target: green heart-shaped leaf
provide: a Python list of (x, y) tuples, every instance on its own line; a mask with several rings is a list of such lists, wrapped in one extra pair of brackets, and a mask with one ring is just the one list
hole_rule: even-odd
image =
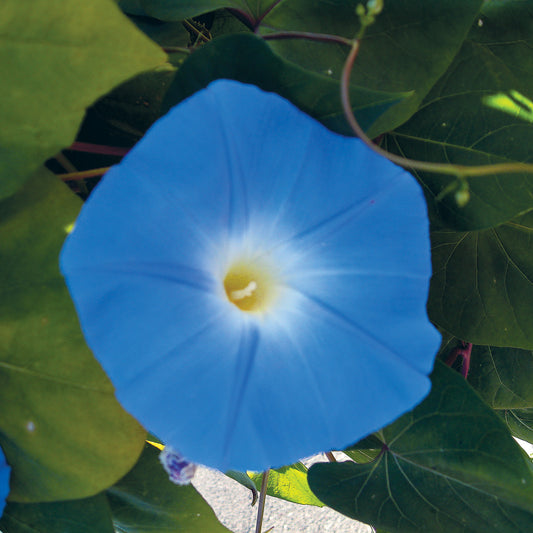
[(488, 405), (495, 409), (516, 409), (533, 408), (533, 351), (508, 348), (501, 348), (489, 346), (474, 346), (472, 350), (470, 370), (468, 374), (468, 381), (482, 397)]
[(162, 50), (136, 29), (111, 0), (92, 0), (88, 2), (73, 0), (33, 0), (29, 2), (14, 0), (3, 0), (0, 4), (0, 32), (2, 39), (0, 50), (3, 92), (0, 102), (0, 114), (2, 121), (0, 132), (0, 198), (10, 195), (47, 159), (72, 143), (87, 107), (113, 87), (138, 73), (163, 63), (166, 57)]
[[(452, 62), (482, 4), (482, 0), (448, 0), (444, 2), (421, 2), (417, 0), (396, 0), (384, 3), (383, 11), (377, 16), (373, 25), (368, 28), (363, 39), (351, 76), (351, 83), (355, 86), (369, 90), (397, 93), (410, 92), (411, 96), (384, 113), (368, 132), (372, 138), (393, 129), (407, 120), (417, 109), (427, 93)], [(355, 37), (360, 26), (356, 10), (359, 0), (332, 1), (328, 0), (292, 0), (279, 3), (261, 19), (260, 32), (271, 37), (273, 33), (295, 31), (337, 35), (351, 40)], [(336, 80), (340, 77), (349, 49), (337, 43), (314, 42), (309, 39), (285, 39), (267, 41), (275, 53), (307, 70)]]
[(357, 464), (352, 462), (315, 464), (310, 468), (308, 477), (311, 489), (323, 502), (342, 513), (392, 533), (426, 532), (443, 533), (528, 531), (533, 522), (533, 474), (524, 453), (512, 438), (502, 421), (472, 390), (461, 376), (438, 361), (432, 376), (433, 387), (428, 397), (417, 407), (380, 432), (385, 447), (383, 453), (371, 463)]
[[(390, 135), (385, 146), (392, 151), (412, 159), (468, 165), (472, 166), (505, 163), (531, 162), (531, 147), (533, 143), (533, 65), (531, 50), (533, 46), (533, 12), (529, 3), (521, 1), (485, 2), (481, 16), (477, 18), (463, 46), (451, 66), (426, 97), (419, 111), (405, 124)], [(458, 205), (453, 192), (437, 198), (454, 181), (454, 177), (430, 173), (419, 173), (418, 177), (426, 188), (430, 206), (438, 215), (445, 226), (460, 230), (482, 229), (500, 224), (533, 206), (533, 172), (524, 173), (501, 172), (497, 174), (467, 178), (471, 196), (465, 205)]]
[[(301, 462), (278, 469), (269, 471), (267, 489), (267, 495), (295, 503), (323, 507), (324, 505), (312, 492), (309, 487), (307, 479), (307, 475), (308, 469)], [(263, 473), (248, 473), (258, 490), (261, 488)]]
[(154, 446), (147, 444), (137, 463), (127, 475), (112, 487), (90, 498), (67, 501), (27, 504), (9, 502), (0, 523), (0, 528), (7, 533), (112, 533), (116, 532), (127, 533), (174, 533), (178, 531), (210, 533), (220, 533), (229, 531), (219, 523), (213, 511), (192, 485), (178, 486), (172, 484), (158, 459), (159, 452)]
[(528, 349), (533, 349), (533, 210), (497, 227), (479, 231), (460, 232), (444, 229), (431, 232), (433, 270), (428, 303), (429, 317), (439, 326), (460, 339), (477, 344)]
[(58, 266), (58, 255), (63, 242), (80, 209), (81, 202), (69, 189), (46, 170), (40, 170), (14, 195), (0, 203), (0, 402), (2, 415), (0, 419), (0, 443), (12, 468), (10, 499), (23, 502), (63, 500), (91, 496), (111, 485), (133, 466), (142, 449), (145, 433), (136, 421), (124, 411), (115, 399), (112, 385), (86, 345), (80, 329), (75, 311)]
[[(184, 63), (177, 73), (166, 95), (164, 107), (169, 108), (218, 78), (227, 78), (257, 85), (267, 91), (276, 92), (291, 101), (301, 109), (320, 121), (332, 130), (347, 134), (351, 132), (345, 120), (339, 95), (339, 82), (300, 68), (274, 54), (263, 40), (251, 34), (234, 34), (217, 38), (198, 49)], [(363, 89), (353, 85), (350, 92), (354, 106), (354, 111), (363, 127), (368, 128), (388, 109), (408, 96), (402, 93), (392, 93)]]

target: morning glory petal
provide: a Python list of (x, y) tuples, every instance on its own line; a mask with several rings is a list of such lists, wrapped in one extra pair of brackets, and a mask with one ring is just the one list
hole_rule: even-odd
[(61, 267), (74, 300), (87, 342), (115, 385), (117, 398), (141, 423), (189, 461), (221, 469), (258, 470), (285, 465), (318, 451), (344, 448), (395, 419), (422, 400), (431, 386), (428, 378), (440, 340), (425, 311), (431, 268), (427, 211), (421, 189), (411, 175), (375, 154), (357, 140), (333, 134), (279, 96), (236, 82), (221, 79), (174, 108), (154, 126), (120, 164), (110, 170), (89, 198), (61, 253)]
[(6, 503), (6, 499), (9, 493), (10, 489), (9, 484), (10, 474), (11, 470), (6, 461), (5, 457), (1, 448), (0, 449), (0, 517), (2, 516)]
[[(235, 434), (254, 435), (256, 453), (262, 453), (264, 463), (282, 464), (287, 454), (300, 457), (311, 455), (319, 449), (328, 450), (335, 441), (353, 442), (353, 434), (366, 435), (378, 429), (410, 408), (428, 393), (431, 385), (429, 378), (388, 348), (345, 318), (314, 302), (302, 300), (281, 322), (264, 332), (256, 357), (255, 368), (248, 381), (248, 388), (241, 401), (242, 409)], [(263, 437), (276, 427), (276, 445)], [(245, 466), (239, 456), (234, 456), (231, 461), (241, 467)]]

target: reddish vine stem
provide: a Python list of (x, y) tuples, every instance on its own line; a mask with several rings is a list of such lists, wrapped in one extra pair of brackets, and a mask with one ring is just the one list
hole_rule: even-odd
[(461, 345), (453, 349), (450, 353), (448, 357), (445, 362), (447, 365), (451, 367), (459, 356), (462, 358), (461, 373), (465, 379), (467, 379), (470, 366), (471, 358), (472, 347), (472, 343), (461, 341)]
[(321, 42), (327, 42), (340, 44), (348, 46), (352, 46), (353, 42), (352, 40), (340, 36), (327, 34), (306, 32), (288, 31), (283, 32), (275, 32), (261, 36), (265, 40), (274, 40), (297, 39), (303, 39)]
[(122, 156), (126, 155), (130, 150), (132, 148), (119, 147), (103, 145), (81, 142), (74, 142), (68, 149), (68, 150), (105, 155)]
[[(467, 177), (483, 176), (501, 173), (529, 172), (533, 174), (533, 164), (519, 163), (506, 163), (475, 166), (446, 164), (414, 160), (395, 155), (383, 149), (372, 141), (361, 128), (353, 112), (349, 93), (351, 73), (360, 48), (361, 36), (353, 41), (340, 36), (307, 32), (277, 32), (262, 36), (263, 40), (286, 39), (306, 39), (321, 42), (328, 42), (352, 46), (345, 62), (342, 73), (340, 87), (342, 105), (345, 117), (354, 134), (367, 146), (378, 154), (394, 163), (411, 169), (444, 174), (462, 178)], [(125, 148), (104, 146), (87, 143), (74, 143), (69, 149), (95, 153), (122, 156), (126, 154), (129, 150)], [(82, 180), (86, 178), (104, 175), (110, 168), (106, 167), (86, 171), (69, 173), (60, 175), (61, 179), (65, 181)], [(229, 10), (236, 14), (245, 14), (237, 10)]]

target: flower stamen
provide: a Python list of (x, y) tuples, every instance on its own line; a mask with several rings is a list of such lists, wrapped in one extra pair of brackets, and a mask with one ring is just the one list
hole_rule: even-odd
[(243, 299), (252, 296), (254, 291), (257, 289), (257, 283), (252, 280), (248, 285), (248, 286), (243, 289), (232, 291), (229, 296), (232, 301), (242, 300)]

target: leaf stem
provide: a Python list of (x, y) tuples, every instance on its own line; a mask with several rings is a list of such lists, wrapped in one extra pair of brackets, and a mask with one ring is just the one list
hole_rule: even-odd
[(259, 25), (270, 12), (279, 4), (284, 0), (276, 0), (270, 4), (270, 6), (265, 9), (259, 16), (256, 20), (256, 29)]
[(268, 483), (268, 479), (270, 470), (268, 468), (263, 474), (260, 492), (258, 507), (257, 517), (256, 524), (255, 533), (261, 533), (265, 504)]
[(468, 375), (470, 365), (472, 348), (473, 344), (464, 341), (460, 341), (460, 345), (452, 350), (447, 358), (445, 362), (447, 366), (451, 367), (459, 355), (462, 358), (461, 371), (462, 376), (466, 379)]
[(73, 172), (77, 172), (77, 169), (70, 161), (62, 152), (60, 152), (54, 157), (59, 164), (68, 172), (72, 173)]
[(82, 180), (87, 178), (101, 176), (105, 174), (111, 167), (104, 167), (100, 168), (83, 171), (60, 174), (57, 176), (64, 181), (73, 181)]
[(376, 153), (401, 166), (411, 169), (456, 176), (463, 178), (469, 176), (483, 176), (501, 173), (533, 172), (533, 164), (519, 163), (506, 163), (477, 166), (458, 165), (414, 160), (395, 155), (383, 149), (374, 143), (363, 131), (354, 115), (351, 105), (349, 93), (350, 76), (360, 47), (360, 36), (353, 43), (344, 65), (341, 78), (341, 101), (346, 119), (352, 130), (362, 142)]
[(329, 462), (337, 462), (337, 461), (333, 453), (334, 452), (328, 451), (330, 452), (325, 452), (325, 456), (326, 456)]
[(274, 40), (297, 39), (305, 39), (320, 42), (329, 42), (336, 43), (352, 47), (353, 41), (350, 39), (335, 35), (318, 33), (292, 31), (284, 31), (280, 32), (276, 32), (260, 36), (265, 40)]
[(191, 54), (192, 50), (189, 48), (178, 46), (165, 46), (167, 47), (163, 47), (163, 51), (168, 54), (175, 53), (180, 53)]

